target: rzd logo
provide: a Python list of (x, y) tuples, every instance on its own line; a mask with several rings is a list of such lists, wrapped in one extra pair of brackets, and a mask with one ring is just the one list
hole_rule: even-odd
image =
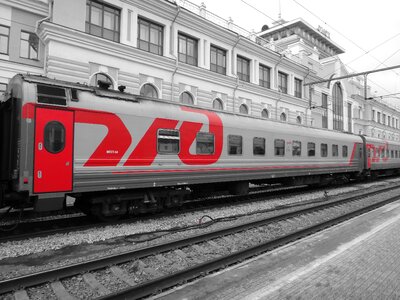
[[(108, 133), (88, 160), (84, 165), (85, 167), (115, 166), (119, 164), (122, 158), (131, 144), (132, 140), (131, 134), (121, 120), (117, 115), (105, 112), (88, 111), (79, 109), (75, 111), (75, 121), (79, 123), (83, 123), (103, 125), (107, 127)], [(191, 154), (189, 150), (203, 124), (198, 122), (184, 121), (179, 129), (181, 137), (180, 143), (181, 149), (178, 155), (181, 161), (187, 165), (207, 165), (215, 163), (221, 155), (223, 143), (223, 128), (222, 121), (216, 113), (208, 111), (184, 107), (180, 109), (189, 113), (203, 114), (208, 118), (209, 132), (213, 133), (215, 142), (214, 153), (205, 155)], [(177, 120), (161, 118), (156, 118), (153, 122), (123, 165), (126, 166), (148, 166), (152, 164), (157, 155), (157, 133), (158, 129), (175, 129), (179, 121)], [(113, 149), (109, 151), (111, 144)]]

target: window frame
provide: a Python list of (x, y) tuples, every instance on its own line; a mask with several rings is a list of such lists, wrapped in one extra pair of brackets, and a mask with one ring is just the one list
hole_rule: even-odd
[[(266, 150), (266, 139), (262, 137), (253, 137), (253, 155), (258, 156), (265, 156)], [(261, 153), (256, 153), (257, 151), (256, 152), (257, 147), (255, 146), (260, 146), (261, 145), (263, 146), (259, 148), (262, 150)], [(256, 145), (256, 141), (261, 141), (261, 143), (257, 145)]]
[[(285, 156), (285, 140), (283, 139), (274, 139), (274, 156), (283, 157)], [(277, 144), (277, 142), (281, 142), (283, 143), (283, 147), (281, 146), (278, 147)], [(278, 151), (281, 150), (282, 150), (283, 148), (283, 151)], [(284, 152), (281, 154), (279, 153)]]
[[(292, 143), (292, 156), (301, 156), (302, 148), (301, 150), (302, 144), (302, 142), (297, 140), (293, 140)], [(295, 144), (297, 144), (298, 145), (295, 150)], [(295, 151), (296, 149), (296, 153)]]
[[(176, 155), (180, 153), (180, 147), (181, 149), (180, 142), (180, 131), (175, 129), (161, 128), (160, 127), (157, 131), (157, 154), (168, 155)], [(160, 144), (161, 146), (160, 139), (163, 139), (164, 138), (162, 137), (166, 137), (164, 139), (166, 140), (178, 140), (178, 147), (177, 152), (161, 151), (160, 150)], [(178, 135), (177, 136), (169, 135), (171, 136), (165, 135), (161, 135), (160, 133), (161, 131), (170, 132), (178, 133)]]
[[(164, 26), (160, 24), (139, 16), (138, 19), (138, 25), (137, 44), (137, 48), (141, 50), (161, 56), (163, 55), (164, 49)], [(153, 29), (158, 33), (157, 35), (158, 43), (151, 43), (151, 34)], [(145, 37), (142, 37), (141, 31), (142, 27), (147, 28)], [(158, 50), (152, 50), (156, 48)]]
[(321, 143), (320, 145), (321, 157), (328, 157), (328, 144), (326, 143)]
[(280, 71), (278, 71), (278, 90), (282, 93), (287, 94), (288, 92), (288, 74), (284, 73)]
[[(198, 132), (196, 135), (196, 154), (199, 155), (211, 155), (215, 154), (215, 137), (214, 133), (208, 132)], [(199, 151), (199, 136), (201, 135), (211, 137), (212, 137), (212, 152), (203, 152)], [(200, 141), (200, 143), (205, 143), (202, 141)], [(207, 147), (209, 147), (208, 145)]]
[[(270, 89), (271, 87), (271, 68), (262, 64), (259, 64), (259, 85), (266, 88)], [(267, 80), (266, 78), (267, 76)]]
[[(219, 74), (226, 75), (227, 69), (227, 51), (221, 48), (211, 44), (210, 49), (210, 71), (212, 71)], [(213, 57), (213, 53), (215, 53), (215, 58), (216, 64), (212, 63)], [(223, 57), (222, 62), (221, 64), (220, 57)]]
[[(315, 157), (316, 155), (316, 144), (313, 142), (307, 142), (307, 156), (310, 157)], [(310, 151), (313, 151), (313, 153), (310, 153)]]
[[(223, 111), (221, 110), (224, 110), (223, 101), (219, 98), (215, 98), (213, 101), (213, 109), (219, 110)], [(219, 103), (218, 104), (219, 107), (215, 107), (215, 103)]]
[(332, 157), (338, 157), (339, 155), (339, 149), (337, 144), (332, 144)]
[[(189, 92), (188, 91), (184, 91), (180, 94), (179, 99), (179, 100), (181, 104), (190, 105), (194, 105), (194, 99), (193, 95)], [(188, 98), (189, 100), (190, 103), (188, 103)]]
[(347, 145), (343, 145), (342, 148), (342, 157), (348, 157), (348, 146)]
[[(153, 99), (158, 99), (159, 95), (158, 97), (158, 92), (157, 88), (152, 84), (150, 83), (147, 83), (143, 84), (141, 88), (140, 89), (140, 90), (139, 94), (144, 97), (155, 98)], [(156, 96), (157, 97), (148, 96), (145, 90), (147, 87), (151, 87), (154, 92)]]
[[(21, 30), (20, 35), (20, 50), (19, 57), (25, 59), (36, 61), (40, 60), (39, 59), (39, 39), (35, 33), (27, 31)], [(30, 43), (30, 39), (29, 38), (31, 35), (35, 35), (37, 38), (37, 50), (33, 49), (35, 51), (36, 55), (36, 57), (31, 57), (31, 48), (33, 48)], [(28, 52), (27, 57), (23, 56), (22, 55), (21, 50), (22, 52), (22, 46), (23, 42), (26, 42), (28, 46)], [(28, 39), (24, 39), (22, 36), (23, 34), (27, 34), (28, 36)]]
[(236, 73), (240, 81), (241, 80), (246, 82), (250, 82), (250, 59), (247, 58), (239, 55), (237, 55), (237, 71)]
[(7, 35), (0, 32), (0, 47), (1, 45), (1, 37), (5, 37), (6, 39), (6, 52), (1, 52), (1, 46), (0, 49), (0, 54), (5, 55), (9, 55), (10, 38), (10, 27), (2, 24), (0, 24), (0, 28), (2, 27), (6, 29), (8, 31)]
[[(190, 65), (197, 66), (198, 66), (198, 39), (195, 38), (180, 32), (178, 32), (178, 59), (179, 61)], [(192, 43), (193, 49), (193, 56), (188, 54), (188, 46), (191, 42)], [(185, 51), (187, 52), (181, 52), (181, 42), (182, 40), (185, 44)]]
[(302, 98), (302, 80), (298, 78), (294, 78), (294, 96), (298, 98)]
[[(236, 135), (230, 134), (227, 136), (228, 142), (228, 155), (236, 156), (240, 156), (243, 155), (243, 137), (240, 135)], [(232, 142), (231, 138), (238, 138), (238, 139), (240, 142), (239, 148), (236, 148), (240, 150), (238, 154), (236, 150), (236, 153), (231, 152)], [(234, 144), (233, 146), (235, 146)]]
[[(112, 41), (119, 43), (120, 42), (121, 28), (121, 9), (110, 4), (95, 0), (86, 0), (86, 10), (85, 31), (86, 33)], [(92, 18), (93, 8), (94, 7), (101, 10), (101, 25), (96, 24), (91, 22)], [(105, 13), (112, 14), (113, 18), (113, 29), (106, 28), (104, 22), (105, 24)], [(113, 35), (112, 39), (106, 36), (107, 30)], [(100, 34), (95, 33), (93, 28), (100, 29)]]

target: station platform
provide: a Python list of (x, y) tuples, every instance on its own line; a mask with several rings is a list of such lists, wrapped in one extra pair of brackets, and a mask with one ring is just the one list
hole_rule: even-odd
[(157, 296), (155, 299), (171, 300), (183, 299), (188, 300), (195, 299), (230, 300), (305, 299), (400, 299), (400, 200), (391, 204), (355, 218), (316, 234), (217, 273), (213, 274)]

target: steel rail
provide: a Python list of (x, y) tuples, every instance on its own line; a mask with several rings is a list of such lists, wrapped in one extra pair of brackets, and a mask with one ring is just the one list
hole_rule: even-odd
[(379, 207), (400, 199), (400, 195), (386, 200), (363, 208), (341, 216), (306, 228), (268, 242), (209, 261), (181, 271), (152, 280), (148, 282), (101, 297), (95, 299), (99, 300), (122, 299), (139, 299), (161, 291), (174, 286), (201, 276), (218, 270), (266, 252), (271, 250), (322, 230)]
[[(136, 250), (92, 260), (82, 263), (74, 264), (45, 271), (0, 281), (0, 295), (21, 288), (25, 288), (50, 282), (73, 276), (79, 274), (104, 268), (108, 266), (120, 264), (137, 259), (156, 254), (173, 250), (173, 249), (207, 241), (212, 239), (250, 229), (251, 228), (286, 219), (299, 215), (340, 205), (350, 201), (354, 201), (381, 193), (400, 188), (400, 186), (391, 186), (375, 191), (355, 196), (316, 205), (309, 204), (309, 207), (260, 220), (254, 221), (228, 228), (191, 237), (184, 239), (144, 248)], [(151, 281), (142, 285), (144, 289), (148, 289), (155, 288)], [(165, 286), (164, 281), (168, 281), (164, 277), (159, 279), (163, 290)], [(226, 258), (215, 260), (218, 265), (220, 260), (223, 262), (234, 260)], [(190, 274), (195, 271), (186, 270), (181, 272), (185, 274)], [(376, 205), (381, 206), (395, 200), (386, 201), (382, 204), (379, 203)], [(278, 239), (283, 241), (287, 238), (283, 237)], [(203, 272), (209, 272), (208, 267)], [(208, 266), (208, 262), (203, 265)], [(179, 278), (184, 275), (178, 275)], [(249, 250), (245, 250), (244, 252), (251, 251)], [(372, 210), (368, 207), (367, 210)], [(153, 281), (158, 283), (158, 280)]]

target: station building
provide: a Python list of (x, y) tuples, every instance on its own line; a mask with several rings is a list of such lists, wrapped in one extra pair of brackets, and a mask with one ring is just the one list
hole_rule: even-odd
[(391, 140), (399, 140), (400, 112), (371, 97), (368, 86), (366, 96), (363, 79), (358, 77), (308, 86), (308, 83), (349, 74), (339, 57), (345, 50), (331, 40), (328, 32), (321, 28), (314, 28), (301, 18), (288, 22), (280, 19), (269, 27), (265, 25), (259, 33), (248, 31), (208, 11), (204, 5), (199, 6), (187, 1), (159, 0), (7, 0), (0, 0), (0, 92), (5, 90), (9, 79), (17, 73), (35, 73), (62, 80), (93, 85), (106, 82), (112, 90), (124, 85), (126, 92), (207, 108), (226, 111), (285, 122), (373, 136)]

